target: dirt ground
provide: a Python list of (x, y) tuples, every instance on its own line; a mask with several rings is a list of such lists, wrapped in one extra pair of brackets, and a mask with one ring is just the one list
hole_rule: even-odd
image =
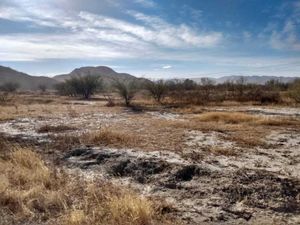
[[(31, 145), (47, 159), (66, 169), (71, 173), (80, 174), (88, 179), (104, 178), (118, 185), (131, 188), (146, 196), (155, 197), (167, 202), (171, 214), (188, 224), (300, 224), (300, 108), (283, 106), (262, 106), (244, 105), (183, 108), (147, 105), (138, 109), (131, 109), (120, 106), (106, 107), (105, 102), (100, 100), (82, 101), (52, 96), (40, 97), (29, 101), (30, 96), (24, 97), (23, 104), (1, 106), (0, 121), (0, 134), (22, 145)], [(239, 113), (234, 120), (227, 121), (222, 118), (209, 120), (200, 119), (203, 114), (220, 113)], [(239, 119), (241, 115), (253, 116), (251, 120)], [(97, 139), (97, 134), (104, 130), (104, 134)]]

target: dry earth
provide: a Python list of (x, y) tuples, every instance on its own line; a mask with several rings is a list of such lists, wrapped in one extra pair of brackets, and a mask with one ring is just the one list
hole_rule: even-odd
[[(54, 99), (48, 102), (34, 102), (25, 105), (11, 106), (1, 106), (0, 132), (4, 136), (23, 145), (32, 145), (46, 158), (67, 169), (70, 174), (80, 174), (90, 179), (104, 178), (116, 184), (135, 189), (143, 195), (164, 199), (170, 206), (170, 213), (187, 224), (300, 224), (300, 108), (278, 107), (244, 106), (201, 107), (191, 110), (182, 110), (177, 108), (151, 107), (136, 111), (117, 106), (112, 108), (106, 107), (102, 101), (73, 101), (66, 99)], [(201, 116), (211, 113), (230, 113), (239, 112), (233, 120), (218, 119), (201, 119)], [(243, 120), (244, 115), (251, 117)]]

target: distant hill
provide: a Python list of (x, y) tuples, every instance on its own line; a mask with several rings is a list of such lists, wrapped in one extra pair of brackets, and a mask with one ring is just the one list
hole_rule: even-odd
[(12, 69), (8, 67), (0, 66), (0, 86), (8, 82), (14, 82), (19, 84), (21, 90), (37, 90), (40, 85), (44, 85), (48, 88), (53, 88), (54, 85), (59, 82), (51, 78), (40, 76), (31, 76), (25, 73), (20, 72)]
[(53, 88), (55, 84), (62, 82), (72, 77), (79, 76), (95, 75), (100, 76), (106, 86), (112, 85), (113, 80), (143, 82), (147, 80), (143, 78), (138, 78), (132, 75), (125, 73), (118, 73), (112, 69), (108, 67), (103, 66), (93, 67), (86, 67), (78, 68), (74, 70), (68, 74), (58, 75), (53, 77), (53, 78), (41, 76), (32, 76), (12, 69), (8, 67), (0, 66), (0, 86), (8, 82), (15, 82), (19, 84), (21, 90), (37, 90), (40, 85), (46, 85), (48, 89)]
[(147, 79), (142, 78), (138, 78), (132, 75), (125, 73), (119, 73), (108, 67), (104, 66), (100, 66), (96, 67), (84, 67), (78, 68), (74, 70), (70, 73), (68, 74), (58, 75), (52, 78), (56, 80), (56, 81), (61, 82), (72, 77), (81, 76), (93, 75), (100, 76), (104, 84), (110, 86), (114, 80), (116, 80), (125, 81), (123, 80), (129, 81), (142, 82), (146, 80)]
[[(134, 81), (138, 83), (144, 82), (149, 80), (142, 78), (138, 78), (132, 75), (125, 73), (119, 73), (110, 68), (105, 66), (91, 67), (83, 67), (75, 69), (68, 74), (58, 75), (52, 78), (43, 76), (32, 76), (15, 70), (8, 67), (0, 66), (0, 86), (8, 82), (17, 82), (20, 86), (20, 90), (37, 90), (40, 85), (46, 85), (49, 90), (56, 84), (72, 77), (80, 76), (95, 75), (100, 76), (106, 86), (111, 85), (114, 80), (127, 81)], [(263, 84), (270, 80), (279, 80), (280, 82), (287, 83), (291, 82), (298, 77), (287, 77), (265, 76), (243, 76), (247, 83)], [(223, 83), (229, 81), (235, 82), (242, 76), (225, 76), (218, 78), (209, 78), (218, 83)], [(191, 78), (196, 82), (200, 83), (202, 78)]]
[[(241, 77), (244, 77), (246, 83), (259, 84), (264, 84), (268, 81), (273, 80), (277, 80), (283, 83), (289, 83), (294, 81), (298, 77), (286, 77), (268, 76), (239, 76), (233, 75), (231, 76), (226, 76), (218, 78), (208, 78), (213, 80), (218, 84), (224, 83), (229, 81), (234, 82), (238, 81)], [(201, 81), (201, 78), (193, 78), (191, 79), (198, 83), (202, 82)]]

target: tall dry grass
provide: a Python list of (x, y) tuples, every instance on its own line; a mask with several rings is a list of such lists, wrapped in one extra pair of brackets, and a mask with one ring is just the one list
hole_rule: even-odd
[(133, 147), (137, 145), (138, 141), (138, 137), (134, 135), (129, 133), (130, 132), (119, 131), (109, 128), (103, 128), (98, 131), (90, 133), (83, 135), (82, 139), (86, 144), (105, 145), (117, 147)]
[(173, 222), (165, 217), (153, 201), (143, 198), (132, 192), (104, 182), (95, 182), (83, 180), (75, 175), (72, 177), (61, 170), (56, 170), (46, 164), (38, 154), (28, 149), (23, 149), (19, 147), (15, 147), (8, 153), (7, 157), (0, 157), (0, 211), (1, 219), (6, 225), (19, 224), (44, 224), (81, 225), (85, 224), (92, 225), (141, 225), (164, 224), (173, 224)]
[(273, 117), (265, 116), (251, 115), (246, 113), (236, 112), (208, 112), (196, 116), (195, 119), (202, 122), (221, 122), (229, 124), (235, 124), (246, 123), (252, 125), (278, 126), (287, 126), (300, 125), (300, 120), (290, 117)]

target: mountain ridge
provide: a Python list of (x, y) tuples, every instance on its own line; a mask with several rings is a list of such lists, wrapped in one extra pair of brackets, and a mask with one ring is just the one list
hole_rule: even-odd
[(288, 77), (280, 76), (276, 76), (256, 75), (250, 75), (246, 76), (236, 75), (227, 75), (229, 76), (224, 76), (217, 78), (205, 77), (193, 78), (189, 78), (192, 80), (198, 83), (200, 83), (202, 78), (208, 78), (219, 84), (227, 82), (235, 82), (239, 80), (242, 76), (245, 80), (245, 83), (258, 84), (264, 84), (269, 81), (272, 80), (277, 80), (283, 83), (288, 83), (292, 82), (296, 79), (299, 79), (299, 77), (294, 77), (292, 76)]
[[(33, 76), (13, 69), (9, 67), (1, 66), (0, 64), (0, 86), (7, 82), (16, 82), (20, 84), (20, 90), (38, 90), (40, 85), (45, 85), (49, 89), (53, 88), (57, 84), (66, 80), (72, 77), (81, 76), (94, 75), (98, 75), (102, 78), (104, 85), (110, 85), (114, 80), (143, 82), (148, 80), (144, 78), (139, 78), (127, 73), (119, 73), (109, 67), (105, 66), (95, 66), (97, 67), (89, 66), (77, 68), (67, 74), (57, 75), (53, 77), (41, 76)], [(235, 82), (241, 77), (245, 77), (245, 82), (248, 83), (263, 84), (270, 80), (278, 80), (284, 83), (289, 83), (296, 79), (299, 79), (299, 77), (269, 76), (259, 75), (247, 76), (233, 75), (216, 78), (205, 77), (214, 81), (218, 84), (230, 81)], [(195, 81), (200, 84), (202, 76), (198, 78), (187, 78)]]
[(38, 89), (40, 85), (44, 85), (48, 88), (51, 88), (58, 82), (49, 77), (43, 76), (32, 76), (28, 74), (15, 70), (9, 67), (1, 66), (0, 67), (0, 86), (8, 82), (15, 82), (19, 84), (21, 90), (36, 90)]

